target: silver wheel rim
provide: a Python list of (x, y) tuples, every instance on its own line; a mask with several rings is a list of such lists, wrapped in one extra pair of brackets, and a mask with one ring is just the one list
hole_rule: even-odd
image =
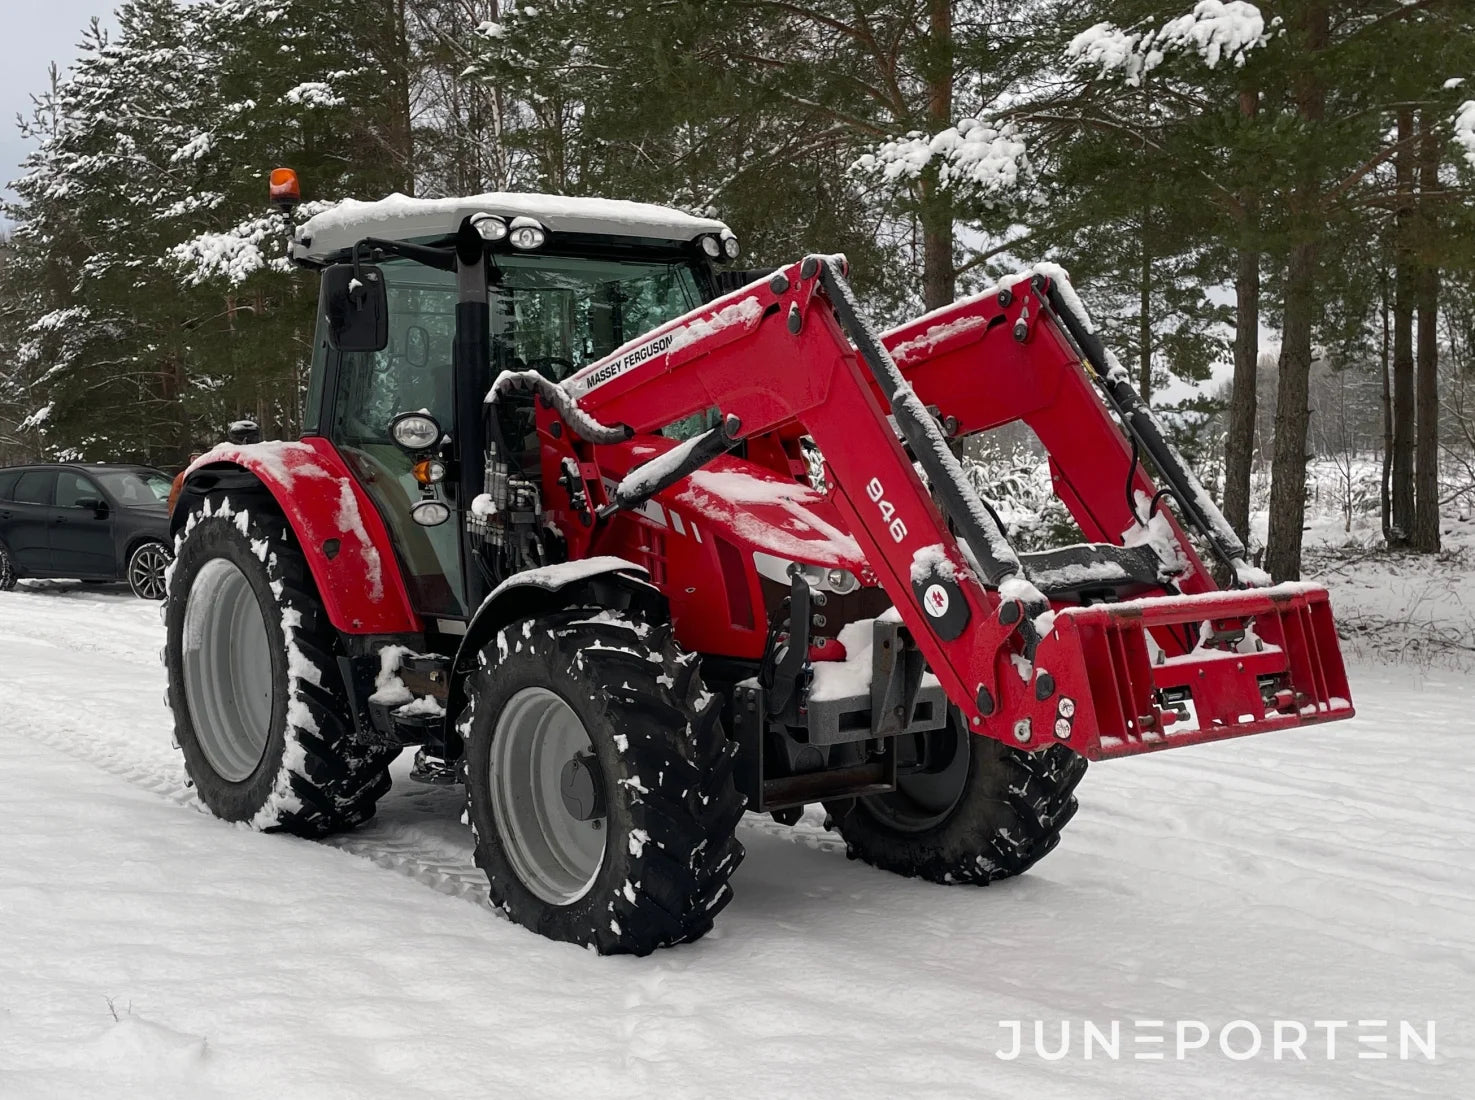
[(152, 543), (139, 548), (132, 556), (129, 567), (129, 582), (135, 593), (144, 599), (162, 599), (165, 593), (165, 573), (170, 562), (162, 544)]
[(207, 760), (218, 775), (229, 782), (241, 782), (252, 775), (265, 753), (272, 722), (273, 676), (265, 619), (254, 591), (244, 573), (228, 558), (210, 559), (196, 574), (188, 593), (183, 625), (183, 682), (195, 736)]
[(565, 701), (547, 688), (529, 687), (514, 694), (497, 717), (487, 772), (492, 809), (504, 850), (518, 878), (534, 895), (553, 905), (568, 905), (585, 895), (592, 886), (602, 865), (607, 839), (604, 819), (578, 821), (566, 809), (560, 790), (563, 766), (577, 754), (592, 752), (592, 744), (581, 721)]

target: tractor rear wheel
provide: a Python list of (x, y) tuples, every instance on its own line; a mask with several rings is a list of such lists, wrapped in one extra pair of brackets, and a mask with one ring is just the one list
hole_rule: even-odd
[(468, 710), (459, 725), (465, 739), (468, 815), (474, 833), (476, 862), (488, 876), (491, 900), (514, 921), (549, 938), (593, 947), (602, 954), (641, 954), (703, 936), (732, 895), (727, 881), (744, 854), (734, 834), (744, 803), (733, 787), (732, 765), (737, 746), (722, 733), (717, 699), (702, 688), (695, 656), (678, 653), (667, 628), (621, 613), (588, 608), (566, 610), (509, 625), (483, 650), (468, 684)]
[(314, 838), (353, 827), (372, 817), (377, 801), (390, 787), (388, 768), (400, 747), (362, 743), (356, 738), (337, 661), (338, 645), (304, 559), (283, 519), (273, 511), (246, 513), (223, 499), (211, 499), (188, 519), (170, 575), (165, 605), (168, 700), (174, 716), (175, 738), (200, 799), (218, 818)]
[(924, 754), (927, 766), (900, 774), (895, 792), (826, 804), (830, 825), (842, 835), (850, 857), (899, 874), (945, 884), (966, 883), (981, 885), (1023, 873), (1057, 846), (1061, 831), (1077, 811), (1074, 789), (1085, 772), (1087, 760), (1058, 745), (1037, 753), (1026, 753), (989, 738), (969, 734), (953, 715), (946, 727), (934, 732)]

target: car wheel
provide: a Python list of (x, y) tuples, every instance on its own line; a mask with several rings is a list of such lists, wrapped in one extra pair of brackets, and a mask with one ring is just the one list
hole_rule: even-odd
[(10, 591), (16, 587), (17, 579), (16, 571), (8, 550), (3, 543), (0, 543), (0, 591)]
[(163, 542), (150, 541), (142, 544), (133, 551), (128, 563), (127, 580), (134, 594), (144, 600), (162, 600), (166, 589), (165, 574), (171, 559), (169, 551)]

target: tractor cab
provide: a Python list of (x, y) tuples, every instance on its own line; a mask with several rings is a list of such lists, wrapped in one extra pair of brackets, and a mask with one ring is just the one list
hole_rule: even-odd
[(535, 484), (540, 473), (532, 396), (500, 402), (488, 420), (481, 400), (500, 373), (533, 371), (557, 384), (634, 338), (708, 302), (720, 291), (719, 268), (738, 256), (737, 239), (723, 223), (648, 204), (521, 194), (494, 194), (448, 200), (419, 200), (396, 195), (378, 202), (347, 202), (304, 223), (290, 248), (296, 264), (324, 269), (304, 434), (331, 439), (390, 527), (416, 612), (430, 619), (464, 620), (499, 577), (482, 576), (464, 542), (467, 510), (486, 485), (481, 455), (486, 434), (494, 435), (510, 476)]

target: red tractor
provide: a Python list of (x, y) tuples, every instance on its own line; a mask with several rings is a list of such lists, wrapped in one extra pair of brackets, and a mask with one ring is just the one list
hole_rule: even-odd
[[(1244, 548), (1099, 342), (1063, 274), (1045, 267), (883, 335), (869, 327), (847, 283), (844, 258), (813, 256), (769, 274), (733, 271), (738, 242), (722, 223), (640, 204), (501, 193), (455, 200), (347, 203), (302, 225), (291, 258), (322, 273), (318, 327), (302, 441), (216, 448), (190, 467), (174, 517), (178, 545), (166, 602), (169, 693), (177, 740), (200, 798), (220, 818), (315, 837), (371, 818), (399, 752), (416, 744), (414, 779), (465, 784), (467, 817), (493, 901), (513, 919), (551, 938), (637, 955), (702, 936), (730, 897), (729, 880), (743, 853), (734, 831), (745, 808), (792, 824), (806, 805), (822, 803), (855, 859), (940, 883), (984, 883), (1023, 872), (1056, 845), (1087, 761), (1350, 717), (1350, 695), (1325, 591), (1310, 585), (1270, 586), (1244, 563)], [(1018, 420), (1047, 448), (1058, 494), (1091, 542), (1040, 554), (1018, 554), (953, 455), (957, 440)]]

